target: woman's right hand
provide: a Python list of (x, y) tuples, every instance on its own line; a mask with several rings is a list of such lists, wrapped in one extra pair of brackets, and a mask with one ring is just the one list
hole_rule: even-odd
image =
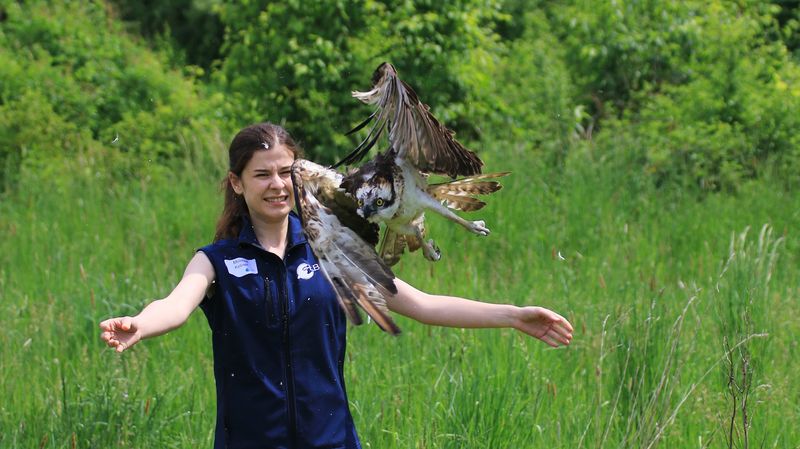
[(108, 346), (114, 349), (119, 353), (133, 346), (141, 340), (141, 334), (138, 328), (135, 317), (123, 317), (111, 318), (100, 323), (100, 327), (102, 330), (101, 339), (105, 341)]
[(184, 324), (193, 310), (198, 307), (215, 278), (214, 268), (205, 253), (198, 251), (189, 263), (180, 282), (166, 298), (153, 301), (143, 308), (141, 312), (133, 317), (128, 316), (111, 318), (101, 322), (99, 326), (102, 330), (101, 337), (109, 347), (113, 348), (118, 352), (122, 352), (128, 349), (143, 339), (161, 335)]

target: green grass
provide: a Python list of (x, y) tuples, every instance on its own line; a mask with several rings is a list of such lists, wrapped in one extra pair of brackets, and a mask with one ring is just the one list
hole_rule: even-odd
[[(723, 335), (738, 343), (754, 333), (769, 334), (742, 343), (752, 361), (748, 438), (751, 447), (798, 447), (800, 429), (787, 423), (800, 422), (800, 391), (793, 380), (800, 367), (796, 335), (800, 335), (800, 312), (798, 308), (800, 199), (764, 181), (744, 186), (737, 195), (711, 195), (699, 200), (686, 194), (654, 190), (636, 178), (602, 165), (575, 164), (556, 175), (543, 170), (532, 160), (528, 165), (488, 161), (492, 170), (514, 170), (485, 210), (469, 215), (485, 219), (493, 232), (488, 238), (476, 237), (436, 217), (429, 217), (429, 233), (443, 249), (443, 260), (431, 265), (418, 254), (407, 255), (397, 268), (398, 276), (425, 290), (501, 302), (543, 305), (568, 317), (577, 328), (572, 346), (558, 351), (509, 330), (470, 330), (430, 328), (398, 316), (403, 335), (392, 339), (373, 326), (350, 329), (346, 374), (352, 409), (363, 444), (372, 448), (645, 448), (728, 447), (731, 409)], [(189, 175), (187, 171), (168, 181), (85, 180), (52, 186), (44, 180), (24, 185), (0, 204), (0, 289), (0, 447), (41, 448), (102, 447), (209, 447), (213, 438), (214, 390), (209, 330), (199, 311), (179, 330), (143, 343), (121, 357), (103, 347), (96, 323), (110, 316), (136, 313), (147, 301), (164, 296), (179, 278), (194, 249), (210, 241), (221, 200), (214, 176)], [(733, 435), (740, 447), (743, 436), (740, 423)], [(773, 233), (758, 237), (765, 223)]]

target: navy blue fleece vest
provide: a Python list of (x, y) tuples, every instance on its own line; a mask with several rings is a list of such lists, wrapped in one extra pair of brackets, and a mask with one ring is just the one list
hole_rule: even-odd
[(318, 262), (307, 243), (298, 218), (292, 213), (289, 217), (289, 237), (284, 261), (261, 248), (248, 219), (244, 219), (239, 238), (220, 241), (199, 249), (209, 257), (216, 273), (216, 281), (212, 295), (200, 304), (212, 331), (217, 401), (217, 420), (214, 449), (275, 448), (360, 448), (348, 406), (343, 376), (345, 349), (346, 319), (338, 304), (333, 290), (319, 269)]

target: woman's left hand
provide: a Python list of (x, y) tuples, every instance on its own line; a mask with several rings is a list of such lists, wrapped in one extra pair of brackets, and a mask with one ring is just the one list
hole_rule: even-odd
[(518, 308), (514, 329), (518, 330), (542, 341), (553, 347), (565, 346), (570, 344), (572, 337), (573, 327), (565, 318), (550, 310), (542, 307), (532, 306)]

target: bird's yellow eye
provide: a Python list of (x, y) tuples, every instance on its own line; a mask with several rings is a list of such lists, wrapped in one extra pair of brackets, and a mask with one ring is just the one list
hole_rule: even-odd
[(376, 201), (376, 205), (380, 207), (384, 205), (384, 200), (380, 198), (379, 197)]
[(363, 200), (359, 199), (357, 201), (358, 208), (359, 207), (363, 206)]

